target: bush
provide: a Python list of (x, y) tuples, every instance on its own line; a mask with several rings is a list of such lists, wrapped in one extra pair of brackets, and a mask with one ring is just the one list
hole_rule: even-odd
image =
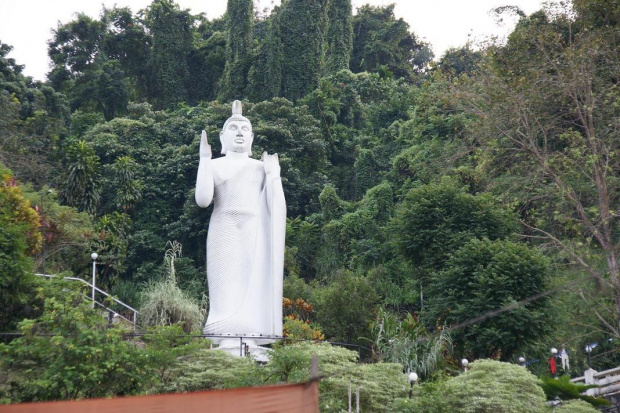
[(563, 401), (559, 406), (554, 408), (554, 413), (595, 413), (599, 412), (599, 411), (586, 402), (582, 400), (572, 400), (568, 401)]
[(572, 383), (570, 380), (570, 376), (565, 375), (556, 379), (550, 376), (545, 376), (541, 377), (541, 385), (546, 395), (548, 400), (553, 400), (557, 398), (564, 400), (580, 399), (595, 407), (611, 406), (611, 403), (605, 399), (584, 395), (582, 395), (587, 389), (599, 387), (596, 385), (588, 385), (576, 383)]
[(249, 358), (233, 356), (223, 351), (203, 349), (195, 353), (180, 358), (178, 364), (172, 368), (170, 376), (162, 391), (167, 392), (185, 392), (203, 390), (245, 387), (261, 384), (258, 366)]
[(28, 201), (24, 199), (21, 188), (11, 176), (10, 172), (0, 162), (0, 309), (0, 330), (5, 331), (14, 329), (18, 321), (28, 314), (34, 290), (33, 260), (28, 256), (37, 252), (41, 244), (40, 223), (39, 217)]
[(469, 370), (444, 382), (426, 384), (415, 390), (416, 394), (411, 402), (401, 400), (394, 403), (403, 411), (420, 412), (441, 412), (456, 411), (465, 413), (496, 412), (540, 412), (546, 410), (544, 391), (540, 387), (538, 379), (522, 367), (518, 365), (483, 359), (471, 363)]
[(325, 412), (339, 412), (347, 409), (348, 387), (350, 381), (353, 390), (360, 386), (360, 408), (366, 412), (388, 412), (391, 400), (395, 398), (404, 397), (407, 391), (407, 380), (400, 365), (391, 363), (363, 364), (357, 364), (358, 354), (353, 351), (323, 343), (318, 344), (306, 343), (299, 343), (291, 345), (277, 346), (272, 354), (270, 362), (265, 366), (270, 381), (304, 381), (309, 379), (311, 359), (314, 354), (319, 358), (319, 373), (323, 378), (320, 382), (319, 388), (320, 400), (320, 411)]
[(85, 303), (81, 291), (71, 291), (64, 288), (61, 295), (45, 298), (43, 314), (39, 318), (23, 320), (18, 327), (23, 335), (7, 344), (0, 344), (0, 400), (15, 402), (61, 400), (136, 394), (151, 380), (146, 357), (135, 345), (124, 339), (125, 330), (109, 327), (107, 321), (97, 312), (91, 309), (89, 301)]
[(345, 270), (336, 275), (334, 280), (330, 285), (315, 289), (316, 320), (323, 329), (325, 335), (329, 340), (342, 341), (349, 343), (361, 343), (360, 337), (369, 337), (369, 326), (374, 317), (374, 309), (378, 300), (377, 293), (366, 278), (357, 276)]
[(149, 367), (153, 373), (155, 386), (151, 391), (160, 391), (168, 385), (171, 380), (175, 379), (174, 374), (174, 370), (179, 365), (181, 357), (187, 357), (197, 353), (201, 349), (210, 345), (210, 340), (200, 339), (196, 339), (183, 333), (182, 325), (177, 325), (167, 326), (156, 326), (148, 328), (148, 334), (144, 335), (143, 339), (146, 345), (144, 349), (147, 355), (149, 363)]
[(181, 325), (186, 333), (201, 329), (205, 319), (206, 311), (193, 299), (177, 286), (177, 280), (175, 262), (181, 255), (181, 244), (175, 241), (167, 244), (171, 247), (166, 251), (164, 261), (167, 271), (166, 279), (150, 284), (144, 292), (141, 309), (142, 323), (148, 326), (164, 326), (176, 324)]
[(179, 324), (183, 326), (183, 330), (187, 333), (201, 329), (205, 318), (205, 310), (200, 307), (195, 301), (180, 289), (175, 283), (170, 280), (164, 280), (149, 285), (143, 293), (142, 305), (140, 309), (141, 317), (140, 322), (147, 326), (164, 326), (168, 325)]

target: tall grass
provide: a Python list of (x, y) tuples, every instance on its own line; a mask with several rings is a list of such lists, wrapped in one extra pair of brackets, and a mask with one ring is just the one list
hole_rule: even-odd
[(200, 303), (178, 287), (176, 281), (176, 273), (174, 265), (175, 259), (181, 256), (182, 247), (180, 243), (168, 241), (170, 248), (166, 250), (164, 261), (167, 271), (167, 275), (165, 279), (148, 285), (142, 294), (141, 318), (140, 322), (147, 326), (180, 324), (186, 333), (201, 329), (206, 315), (206, 298)]

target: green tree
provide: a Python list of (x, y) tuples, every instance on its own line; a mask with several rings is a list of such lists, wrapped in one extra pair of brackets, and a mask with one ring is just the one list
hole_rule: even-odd
[(400, 252), (416, 266), (429, 269), (441, 269), (445, 267), (446, 259), (468, 241), (473, 238), (501, 239), (507, 237), (517, 229), (514, 217), (494, 199), (488, 195), (471, 195), (452, 181), (445, 179), (439, 184), (432, 183), (410, 190), (396, 212), (393, 230), (396, 236), (394, 241)]
[(125, 73), (120, 68), (120, 64), (115, 61), (109, 61), (102, 64), (99, 69), (93, 73), (94, 90), (98, 107), (103, 114), (106, 120), (111, 120), (116, 116), (126, 111), (128, 100), (128, 90), (125, 79)]
[(23, 75), (24, 66), (18, 64), (14, 59), (9, 57), (12, 47), (0, 41), (0, 136), (0, 161), (9, 167), (23, 180), (38, 185), (50, 184), (58, 177), (61, 169), (57, 162), (59, 137), (63, 135), (68, 121), (68, 106), (65, 96), (47, 85)]
[(40, 219), (28, 201), (24, 199), (22, 191), (5, 167), (0, 163), (0, 175), (2, 179), (0, 186), (0, 304), (3, 309), (0, 319), (0, 330), (14, 329), (21, 318), (28, 315), (28, 306), (33, 300), (35, 292), (33, 260), (29, 256), (37, 252), (41, 242), (41, 236), (39, 231)]
[(323, 48), (328, 4), (327, 0), (286, 0), (282, 6), (278, 20), (282, 55), (282, 77), (281, 96), (293, 101), (299, 100), (318, 86), (323, 64)]
[(117, 212), (103, 215), (95, 222), (94, 227), (95, 234), (91, 242), (91, 246), (99, 255), (99, 266), (98, 272), (100, 279), (100, 283), (108, 288), (110, 288), (125, 268), (127, 248), (127, 240), (132, 221), (126, 214), (122, 214)]
[(101, 21), (105, 23), (107, 28), (103, 40), (103, 44), (107, 58), (119, 64), (123, 74), (123, 79), (128, 85), (128, 98), (132, 101), (142, 101), (148, 97), (148, 75), (146, 62), (149, 57), (152, 45), (152, 37), (146, 33), (146, 28), (139, 18), (133, 15), (129, 8), (115, 8), (109, 9), (103, 9)]
[(367, 5), (360, 7), (353, 19), (353, 29), (354, 39), (350, 67), (353, 72), (371, 71), (376, 72), (382, 70), (397, 77), (411, 78), (414, 70), (423, 68), (431, 59), (432, 55), (427, 45), (418, 41), (413, 34), (409, 32), (409, 25), (402, 19), (396, 19), (394, 15), (394, 4), (383, 7), (378, 7)]
[(353, 40), (352, 9), (351, 0), (337, 0), (330, 2), (328, 14), (327, 29), (325, 37), (325, 66), (324, 70), (326, 74), (334, 74), (343, 69), (349, 69), (349, 61), (352, 53), (353, 45)]
[(254, 6), (252, 0), (228, 0), (227, 7), (227, 15), (226, 65), (220, 86), (219, 99), (225, 101), (236, 99), (241, 99), (245, 94), (245, 90), (247, 86), (249, 69), (251, 64), (253, 42), (252, 37), (253, 13)]
[(451, 48), (446, 51), (436, 65), (436, 69), (437, 69), (450, 76), (455, 76), (457, 77), (463, 74), (472, 75), (478, 67), (478, 63), (482, 60), (483, 54), (482, 52), (473, 50), (470, 44), (466, 44), (466, 46), (459, 48)]
[(463, 97), (469, 111), (481, 120), (480, 128), (474, 131), (487, 162), (487, 172), (494, 177), (492, 188), (508, 202), (514, 202), (519, 210), (528, 236), (546, 240), (557, 247), (595, 281), (607, 285), (615, 303), (615, 312), (606, 315), (601, 308), (593, 308), (599, 319), (613, 335), (620, 335), (620, 266), (618, 258), (620, 219), (614, 211), (620, 203), (618, 141), (618, 104), (617, 75), (620, 71), (620, 50), (616, 26), (608, 26), (599, 11), (608, 10), (610, 16), (616, 15), (617, 7), (608, 2), (595, 2), (590, 5), (578, 1), (579, 13), (574, 17), (566, 10), (542, 11), (521, 19), (505, 46), (492, 49), (491, 62), (479, 79), (464, 91)]
[(188, 90), (190, 102), (195, 103), (201, 101), (210, 101), (215, 99), (218, 86), (224, 72), (226, 57), (225, 51), (226, 47), (226, 39), (225, 32), (211, 29), (202, 28), (207, 24), (201, 24), (199, 30), (203, 38), (196, 47), (193, 48), (188, 57), (188, 66), (190, 77), (190, 86)]
[(378, 180), (377, 171), (378, 167), (374, 155), (372, 151), (367, 149), (360, 149), (359, 154), (354, 164), (355, 174), (355, 190), (356, 198), (361, 199), (365, 194), (367, 190), (375, 186)]
[(347, 202), (342, 200), (338, 195), (334, 187), (327, 184), (319, 196), (319, 200), (321, 207), (321, 212), (324, 220), (328, 222), (335, 219), (339, 219), (347, 210), (349, 206)]
[(171, 0), (155, 0), (147, 9), (146, 17), (147, 25), (152, 35), (153, 44), (152, 51), (148, 64), (150, 75), (150, 95), (155, 100), (157, 108), (165, 108), (187, 100), (188, 96), (187, 85), (189, 72), (186, 60), (191, 50), (192, 35), (191, 31), (192, 17), (188, 10), (181, 10), (178, 5)]
[(134, 344), (124, 339), (125, 331), (119, 328), (110, 328), (107, 322), (101, 315), (90, 308), (90, 302), (86, 301), (81, 291), (65, 288), (45, 298), (42, 315), (36, 319), (26, 319), (18, 326), (23, 335), (7, 344), (0, 344), (1, 366), (5, 377), (12, 377), (11, 382), (3, 382), (1, 386), (2, 396), (14, 402), (76, 399), (92, 397), (104, 397), (137, 394), (150, 380), (147, 357)]
[(54, 65), (48, 76), (52, 85), (57, 89), (67, 94), (73, 110), (80, 108), (92, 111), (101, 111), (107, 120), (125, 112), (129, 99), (143, 99), (147, 98), (146, 69), (145, 62), (150, 51), (151, 39), (138, 19), (134, 17), (128, 8), (116, 8), (108, 9), (104, 7), (100, 19), (93, 19), (83, 14), (78, 14), (76, 19), (58, 27), (54, 32), (54, 37), (48, 42), (48, 54)]
[(135, 178), (138, 166), (136, 162), (129, 156), (123, 156), (116, 159), (113, 168), (114, 170), (116, 191), (115, 202), (117, 207), (126, 213), (140, 200), (143, 186), (141, 181)]
[(349, 272), (344, 271), (335, 275), (333, 281), (325, 287), (315, 289), (314, 300), (316, 304), (316, 321), (321, 325), (328, 340), (343, 341), (347, 343), (361, 343), (361, 338), (369, 336), (369, 324), (373, 317), (374, 308), (378, 300), (378, 296), (368, 281), (363, 277), (357, 276)]
[(258, 102), (282, 95), (283, 60), (284, 62), (283, 46), (281, 42), (281, 8), (277, 5), (272, 12), (267, 22), (267, 32), (265, 37), (258, 47), (255, 60), (248, 74), (250, 80), (247, 93), (251, 100)]
[(101, 181), (99, 157), (94, 152), (93, 148), (84, 141), (80, 140), (68, 148), (67, 153), (68, 174), (64, 190), (62, 194), (62, 198), (68, 205), (77, 207), (81, 211), (85, 211), (91, 214), (95, 214), (101, 193)]
[(542, 339), (550, 328), (551, 315), (546, 297), (535, 297), (549, 284), (549, 262), (540, 252), (525, 245), (505, 240), (472, 239), (454, 252), (448, 259), (443, 270), (433, 275), (429, 285), (426, 317), (430, 322), (455, 328), (450, 331), (457, 351), (471, 358), (493, 357), (508, 361), (517, 350)]
[(53, 30), (53, 39), (48, 42), (48, 54), (54, 66), (50, 75), (50, 79), (55, 86), (59, 86), (62, 81), (75, 78), (86, 71), (96, 63), (96, 60), (102, 47), (102, 43), (105, 31), (105, 23), (91, 18), (85, 14), (79, 13), (75, 20), (63, 25), (59, 24), (57, 28)]
[(200, 349), (206, 347), (210, 344), (210, 340), (198, 339), (192, 338), (186, 334), (181, 325), (177, 324), (171, 325), (149, 327), (143, 338), (145, 345), (144, 351), (149, 360), (149, 367), (155, 373), (156, 379), (152, 391), (158, 392), (170, 385), (172, 380), (179, 378), (175, 373), (175, 368), (179, 365), (182, 358), (194, 358)]

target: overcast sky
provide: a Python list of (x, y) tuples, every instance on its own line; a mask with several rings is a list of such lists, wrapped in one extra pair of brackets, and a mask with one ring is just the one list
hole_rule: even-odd
[[(402, 18), (409, 23), (411, 30), (419, 37), (430, 43), (436, 55), (440, 56), (446, 49), (463, 45), (468, 41), (476, 42), (493, 35), (502, 37), (514, 27), (514, 20), (509, 19), (499, 26), (496, 20), (489, 12), (492, 8), (509, 4), (518, 6), (528, 15), (540, 9), (543, 0), (396, 0), (392, 1), (374, 0), (353, 0), (354, 11), (363, 4), (381, 5), (396, 4), (395, 13), (397, 18)], [(46, 43), (52, 36), (51, 32), (59, 23), (66, 23), (73, 19), (76, 12), (83, 12), (93, 17), (98, 17), (104, 4), (109, 9), (115, 5), (119, 7), (130, 7), (134, 13), (147, 6), (153, 0), (0, 0), (0, 41), (15, 47), (9, 56), (16, 59), (18, 64), (26, 65), (25, 74), (39, 80), (44, 80), (45, 74), (50, 70)], [(204, 13), (210, 19), (221, 16), (226, 8), (227, 0), (175, 0), (181, 7), (190, 9), (193, 14)], [(259, 4), (260, 9), (272, 6), (272, 0), (254, 1)]]

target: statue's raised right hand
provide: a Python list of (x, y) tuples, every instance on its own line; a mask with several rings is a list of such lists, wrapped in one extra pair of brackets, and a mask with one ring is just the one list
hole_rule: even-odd
[(207, 134), (205, 130), (202, 131), (202, 132), (200, 144), (200, 157), (202, 158), (206, 158), (210, 159), (212, 158), (212, 154), (211, 147), (208, 143), (207, 138)]

